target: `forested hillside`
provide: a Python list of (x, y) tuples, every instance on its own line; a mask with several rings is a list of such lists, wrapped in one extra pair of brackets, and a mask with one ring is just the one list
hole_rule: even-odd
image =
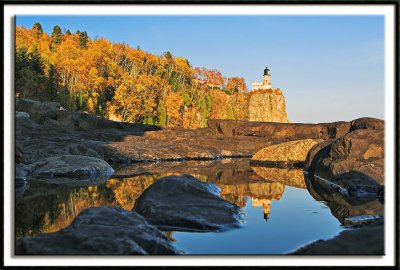
[(182, 57), (176, 57), (169, 51), (159, 56), (144, 51), (139, 48), (133, 48), (123, 43), (113, 43), (103, 38), (91, 38), (84, 30), (73, 33), (68, 30), (61, 30), (61, 26), (54, 26), (52, 34), (45, 33), (38, 22), (30, 29), (16, 26), (15, 88), (16, 98), (57, 101), (68, 110), (84, 110), (112, 120), (143, 123), (172, 127), (197, 128), (206, 126), (208, 118), (233, 119), (244, 120), (248, 119), (247, 96), (240, 94), (247, 91), (244, 78), (240, 77), (225, 78), (218, 70), (212, 69), (193, 67), (188, 60)]

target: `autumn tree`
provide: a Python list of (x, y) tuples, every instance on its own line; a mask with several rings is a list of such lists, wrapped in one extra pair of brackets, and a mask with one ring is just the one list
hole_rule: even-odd
[(229, 77), (231, 78), (227, 78), (227, 84), (225, 88), (226, 93), (230, 94), (235, 93), (242, 93), (246, 91), (247, 89), (245, 81), (246, 80), (242, 77)]
[(51, 36), (44, 32), (38, 22), (30, 30), (23, 27), (16, 27), (16, 40), (15, 91), (19, 96), (58, 101), (69, 110), (83, 110), (116, 120), (167, 126), (192, 128), (205, 127), (209, 118), (230, 118), (239, 119), (246, 117), (243, 100), (240, 94), (245, 91), (246, 87), (243, 77), (224, 78), (219, 70), (205, 68), (193, 68), (187, 58), (174, 56), (169, 50), (160, 56), (143, 51), (138, 47), (134, 48), (124, 43), (113, 43), (103, 38), (91, 39), (86, 31), (79, 30), (74, 33), (67, 29), (63, 35), (59, 26), (54, 26)]
[(172, 93), (168, 96), (167, 97), (165, 102), (167, 117), (167, 126), (174, 127), (180, 126), (182, 125), (182, 121), (181, 108), (183, 104), (183, 99), (179, 92), (178, 94), (176, 91), (176, 93)]

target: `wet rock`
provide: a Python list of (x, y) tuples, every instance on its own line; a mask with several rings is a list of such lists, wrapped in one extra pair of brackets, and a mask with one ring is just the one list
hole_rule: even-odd
[(16, 142), (15, 145), (15, 163), (21, 163), (23, 156), (23, 154), (21, 148), (18, 144), (18, 142)]
[(25, 112), (21, 112), (17, 111), (15, 113), (15, 117), (18, 118), (24, 118), (29, 117), (29, 114)]
[(167, 231), (220, 231), (239, 226), (239, 207), (225, 200), (218, 196), (218, 187), (212, 184), (202, 182), (194, 177), (189, 175), (177, 176), (174, 175), (163, 178), (157, 181), (145, 190), (135, 203), (134, 210), (146, 218), (151, 224), (156, 225), (159, 229)]
[(27, 180), (27, 176), (29, 175), (30, 171), (29, 167), (22, 164), (16, 164), (15, 169), (15, 191), (16, 199), (18, 200), (23, 197), (24, 192), (28, 189)]
[(304, 140), (299, 140), (287, 142), (279, 144), (272, 145), (262, 149), (253, 156), (251, 160), (252, 164), (273, 163), (281, 163), (290, 165), (297, 163), (303, 163), (306, 159), (307, 154), (310, 149), (322, 140), (308, 139)]
[(161, 255), (170, 255), (179, 254), (178, 250), (174, 248), (164, 234), (155, 227), (149, 224), (143, 217), (136, 213), (128, 211), (115, 207), (102, 206), (87, 209), (83, 211), (78, 215), (70, 226), (55, 233), (42, 234), (32, 237), (25, 237), (16, 241), (15, 253), (18, 255), (127, 255), (138, 254)]
[(359, 216), (355, 216), (351, 217), (345, 219), (344, 225), (349, 226), (356, 226), (372, 224), (376, 224), (383, 225), (384, 219), (383, 215), (363, 215)]
[(312, 243), (290, 254), (293, 255), (384, 255), (384, 226), (369, 226), (355, 229), (347, 230), (341, 232), (340, 235), (329, 240), (320, 240)]
[(48, 158), (32, 164), (30, 166), (33, 170), (28, 180), (36, 180), (48, 183), (61, 184), (65, 185), (78, 186), (98, 185), (103, 183), (112, 175), (114, 171), (108, 163), (100, 159), (86, 156), (70, 155), (62, 155)]

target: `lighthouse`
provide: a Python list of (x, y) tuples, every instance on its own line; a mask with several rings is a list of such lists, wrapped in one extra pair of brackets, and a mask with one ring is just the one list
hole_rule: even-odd
[(271, 82), (271, 75), (269, 71), (270, 71), (267, 66), (264, 70), (263, 79), (263, 81), (261, 82), (256, 82), (252, 84), (252, 91), (261, 89), (264, 90), (268, 89), (272, 89)]

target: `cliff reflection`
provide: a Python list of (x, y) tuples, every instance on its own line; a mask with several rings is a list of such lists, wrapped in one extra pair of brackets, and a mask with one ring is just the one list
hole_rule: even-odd
[(303, 170), (301, 169), (290, 169), (271, 167), (263, 167), (251, 166), (252, 170), (258, 175), (265, 179), (271, 180), (290, 186), (299, 188), (306, 189), (306, 185)]
[(242, 207), (246, 206), (247, 199), (251, 198), (254, 207), (262, 207), (266, 220), (271, 214), (271, 201), (280, 199), (285, 189), (284, 183), (264, 179), (250, 168), (248, 160), (226, 160), (222, 162), (213, 161), (209, 162), (195, 162), (154, 164), (139, 166), (133, 166), (116, 171), (116, 174), (103, 185), (77, 188), (39, 183), (31, 183), (21, 198), (17, 199), (15, 214), (15, 233), (17, 238), (34, 235), (46, 232), (54, 232), (68, 226), (81, 211), (87, 208), (105, 205), (110, 206), (117, 206), (129, 210), (133, 208), (135, 201), (146, 188), (158, 179), (167, 175), (188, 173), (202, 180), (218, 185), (221, 189), (221, 197)]
[(99, 206), (117, 206), (127, 210), (131, 210), (136, 199), (144, 189), (154, 182), (157, 176), (145, 175), (122, 179), (109, 179), (104, 185), (75, 188), (70, 188), (63, 186), (40, 184), (36, 183), (30, 185), (29, 189), (25, 192), (23, 198), (17, 201), (15, 213), (15, 233), (17, 238), (25, 236), (30, 236), (47, 232), (55, 232), (71, 224), (74, 218), (83, 210), (87, 208)]

